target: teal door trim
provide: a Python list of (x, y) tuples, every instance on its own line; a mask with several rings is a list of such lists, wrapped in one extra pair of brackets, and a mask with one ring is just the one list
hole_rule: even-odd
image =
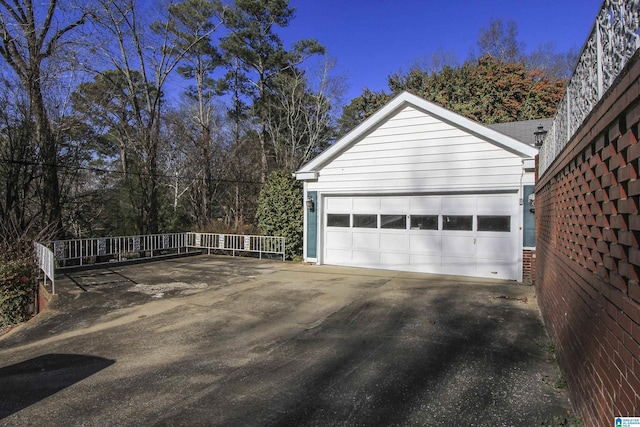
[(307, 194), (307, 200), (309, 199), (313, 200), (314, 209), (312, 213), (307, 207), (305, 202), (305, 207), (307, 216), (306, 233), (306, 254), (307, 258), (317, 258), (318, 229), (318, 211), (319, 209), (317, 191), (309, 191)]
[(523, 211), (523, 247), (536, 247), (536, 242), (535, 217), (535, 213), (530, 210), (529, 203), (529, 196), (534, 194), (534, 185), (523, 185), (523, 201), (522, 205)]

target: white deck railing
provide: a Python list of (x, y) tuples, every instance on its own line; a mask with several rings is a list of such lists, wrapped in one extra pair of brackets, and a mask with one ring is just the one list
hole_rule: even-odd
[(188, 251), (187, 238), (187, 233), (174, 233), (170, 234), (143, 235), (63, 240), (52, 242), (54, 255), (58, 267), (91, 265), (110, 262), (128, 261), (171, 254), (180, 254)]
[(234, 256), (240, 253), (257, 253), (261, 259), (264, 254), (273, 254), (284, 257), (285, 253), (285, 239), (281, 237), (188, 232), (182, 233), (94, 238), (53, 241), (52, 246), (57, 267), (93, 265), (102, 263), (128, 261), (190, 252), (205, 249), (210, 253), (215, 250), (230, 253)]
[(200, 251), (206, 249), (208, 253), (215, 252), (231, 253), (231, 255), (255, 253), (261, 258), (266, 254), (278, 256), (285, 260), (285, 241), (284, 237), (187, 232), (181, 233), (96, 238), (62, 240), (51, 242), (48, 247), (39, 243), (35, 244), (36, 254), (38, 265), (45, 275), (45, 284), (47, 278), (51, 281), (53, 290), (55, 294), (55, 268), (77, 267), (129, 261)]
[(49, 248), (37, 242), (33, 245), (35, 246), (36, 259), (39, 269), (43, 272), (44, 276), (44, 285), (46, 286), (48, 278), (50, 280), (52, 289), (52, 294), (55, 294), (55, 260), (53, 252)]
[(559, 155), (578, 129), (618, 76), (628, 61), (640, 46), (639, 25), (639, 0), (604, 0), (568, 84), (563, 98), (560, 102), (554, 121), (539, 152), (539, 176), (541, 176)]
[(258, 253), (261, 259), (263, 254), (275, 254), (285, 258), (285, 241), (284, 237), (245, 235), (237, 235), (210, 233), (187, 233), (189, 241), (189, 246), (200, 249), (214, 250), (229, 251), (235, 256), (236, 252)]

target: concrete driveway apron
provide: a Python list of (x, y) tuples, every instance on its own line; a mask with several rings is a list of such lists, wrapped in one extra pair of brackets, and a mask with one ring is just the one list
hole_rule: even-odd
[(243, 258), (201, 256), (70, 273), (56, 281), (59, 295), (45, 312), (0, 338), (0, 425), (104, 425), (337, 426), (443, 425), (510, 426), (570, 425), (571, 416), (551, 349), (540, 318), (532, 287), (504, 281), (296, 264)]

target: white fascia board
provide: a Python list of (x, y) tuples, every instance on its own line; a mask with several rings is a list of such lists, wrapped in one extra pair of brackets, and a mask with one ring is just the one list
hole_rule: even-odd
[(535, 170), (535, 159), (524, 159), (523, 162), (523, 169), (526, 171), (531, 171)]
[(296, 174), (313, 171), (320, 169), (326, 164), (330, 162), (333, 158), (351, 146), (352, 142), (357, 140), (371, 131), (386, 118), (407, 102), (404, 97), (410, 93), (404, 92), (390, 101), (383, 107), (352, 130), (343, 137), (337, 141), (330, 147), (301, 168)]
[(294, 174), (296, 180), (304, 181), (308, 181), (317, 180), (318, 178), (318, 173), (317, 171), (313, 171), (305, 172), (299, 171)]
[(356, 141), (372, 131), (391, 115), (406, 105), (411, 105), (416, 108), (443, 121), (477, 136), (482, 139), (499, 146), (523, 158), (534, 158), (538, 153), (538, 149), (521, 142), (438, 105), (405, 91), (396, 96), (383, 107), (327, 149), (296, 172), (296, 177), (309, 172), (316, 173), (316, 180), (318, 171), (342, 152), (347, 149)]

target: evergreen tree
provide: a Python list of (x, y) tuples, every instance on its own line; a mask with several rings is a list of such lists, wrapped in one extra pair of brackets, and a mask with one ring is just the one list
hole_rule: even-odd
[(291, 260), (298, 258), (302, 255), (303, 229), (303, 193), (302, 184), (293, 177), (290, 171), (279, 169), (270, 174), (260, 193), (260, 199), (256, 216), (259, 228), (265, 235), (285, 237), (286, 247), (286, 258)]
[[(175, 47), (182, 60), (176, 71), (184, 78), (195, 80), (195, 84), (190, 87), (186, 94), (189, 101), (194, 104), (195, 113), (190, 117), (199, 130), (195, 140), (198, 169), (198, 180), (193, 183), (191, 193), (198, 198), (196, 217), (196, 223), (201, 226), (207, 223), (213, 216), (215, 186), (212, 167), (214, 114), (212, 104), (217, 92), (217, 84), (211, 75), (217, 67), (222, 66), (222, 58), (212, 39), (212, 35), (222, 24), (225, 9), (219, 0), (185, 0), (186, 1), (171, 4), (167, 10), (172, 18), (167, 29), (168, 33), (172, 38), (171, 44)], [(155, 23), (154, 27), (161, 31), (163, 23)]]
[(372, 114), (396, 94), (402, 91), (407, 91), (481, 123), (487, 124), (544, 118), (553, 116), (564, 90), (566, 80), (548, 77), (542, 70), (530, 70), (522, 63), (513, 62), (507, 63), (490, 56), (484, 56), (476, 60), (468, 61), (461, 67), (445, 67), (437, 73), (429, 73), (415, 67), (405, 74), (396, 74), (389, 76), (388, 83), (391, 93), (366, 91), (361, 96), (356, 98), (344, 109), (341, 121), (341, 131), (348, 131)]
[(269, 143), (268, 138), (268, 94), (272, 87), (272, 82), (275, 77), (290, 70), (311, 55), (325, 51), (316, 40), (307, 39), (297, 42), (289, 52), (284, 47), (282, 41), (276, 31), (276, 27), (286, 27), (294, 15), (294, 9), (289, 6), (288, 0), (235, 0), (233, 8), (227, 13), (225, 22), (230, 31), (229, 35), (222, 39), (220, 45), (229, 63), (233, 65), (237, 61), (234, 71), (243, 75), (235, 77), (241, 82), (248, 81), (249, 85), (237, 85), (238, 89), (248, 91), (242, 95), (249, 97), (258, 126), (257, 133), (259, 139), (261, 160), (260, 169), (262, 182), (266, 179), (268, 168)]

